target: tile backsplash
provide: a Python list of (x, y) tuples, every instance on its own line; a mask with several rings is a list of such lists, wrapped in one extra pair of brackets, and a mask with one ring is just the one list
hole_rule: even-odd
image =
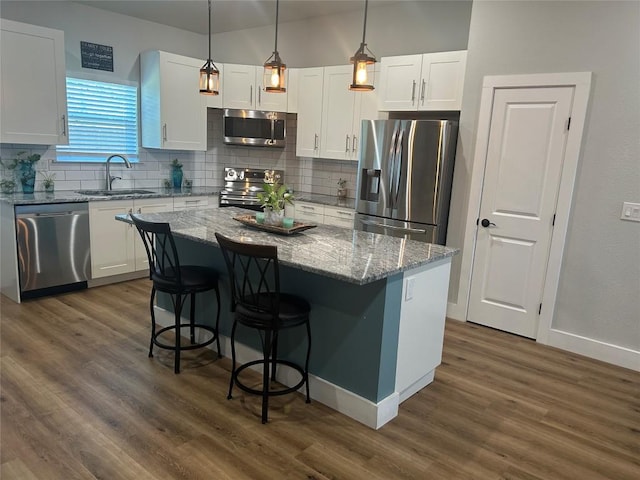
[[(111, 174), (122, 178), (114, 181), (113, 188), (161, 188), (164, 179), (170, 179), (171, 161), (176, 157), (183, 165), (184, 178), (192, 180), (194, 186), (219, 187), (223, 186), (223, 171), (225, 167), (239, 167), (281, 169), (285, 171), (285, 183), (297, 191), (336, 196), (339, 178), (345, 179), (349, 197), (354, 197), (357, 168), (357, 162), (299, 157), (295, 156), (296, 132), (296, 114), (287, 114), (287, 139), (285, 148), (268, 148), (225, 145), (222, 140), (222, 109), (208, 109), (208, 148), (206, 152), (171, 151), (139, 148), (139, 161), (129, 169), (115, 159), (110, 166)], [(0, 158), (8, 160), (14, 158), (19, 151), (41, 154), (41, 159), (36, 165), (37, 171), (55, 173), (56, 189), (63, 190), (105, 188), (105, 163), (88, 163), (56, 162), (55, 146), (0, 144)], [(42, 175), (37, 175), (36, 190), (42, 190)], [(10, 172), (2, 171), (3, 178), (10, 176)]]

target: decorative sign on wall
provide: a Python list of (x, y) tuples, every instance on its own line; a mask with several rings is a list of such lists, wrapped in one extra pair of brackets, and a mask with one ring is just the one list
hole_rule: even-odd
[(113, 72), (113, 47), (109, 46), (92, 43), (81, 41), (81, 56), (82, 68), (87, 68)]

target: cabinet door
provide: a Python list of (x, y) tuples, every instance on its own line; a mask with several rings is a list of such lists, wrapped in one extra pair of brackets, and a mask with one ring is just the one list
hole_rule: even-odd
[(115, 201), (90, 202), (89, 207), (90, 235), (92, 278), (99, 278), (135, 271), (134, 239), (137, 234), (134, 226), (115, 220), (115, 215), (133, 212), (133, 202), (129, 200)]
[(465, 76), (467, 51), (454, 51), (452, 52), (440, 52), (423, 55), (420, 95), (419, 110), (460, 110)]
[(304, 68), (299, 70), (298, 81), (298, 111), (296, 145), (296, 155), (306, 157), (316, 157), (320, 154), (322, 111), (323, 73), (323, 67), (316, 67), (314, 68)]
[(159, 51), (148, 51), (140, 54), (141, 82), (141, 120), (142, 146), (148, 148), (184, 150), (206, 150), (206, 96), (199, 94), (199, 70), (202, 65), (200, 60)]
[[(157, 198), (155, 199), (137, 199), (133, 201), (133, 212), (140, 214), (144, 214), (158, 212), (168, 212), (173, 211), (173, 198)], [(147, 253), (141, 238), (139, 234), (135, 228), (133, 228), (134, 234), (133, 244), (135, 260), (135, 271), (146, 270), (149, 268)]]
[(324, 209), (324, 224), (329, 225), (339, 226), (347, 228), (353, 228), (354, 224), (355, 212), (353, 209), (337, 207), (325, 206)]
[(324, 67), (322, 106), (322, 128), (320, 158), (341, 159), (351, 159), (351, 147), (354, 106), (356, 92), (351, 91), (348, 87), (352, 77), (352, 67), (349, 65)]
[(223, 77), (225, 88), (223, 98), (223, 104), (225, 108), (238, 109), (247, 109), (251, 110), (256, 108), (256, 102), (257, 94), (255, 86), (256, 71), (256, 67), (252, 65), (225, 64)]
[[(256, 91), (257, 95), (256, 104), (256, 108), (260, 110), (266, 111), (287, 112), (289, 90), (288, 86), (289, 84), (287, 80), (285, 82), (285, 87), (287, 91), (279, 93), (269, 93), (264, 90), (264, 67), (255, 67), (256, 83)], [(285, 70), (285, 74), (287, 79), (289, 78), (289, 70)]]
[(2, 19), (0, 23), (0, 85), (1, 91), (0, 114), (0, 143), (44, 144), (49, 145), (68, 145), (67, 122), (66, 79), (64, 43), (64, 32)]
[(216, 208), (215, 200), (215, 197), (203, 196), (196, 196), (194, 197), (178, 197), (174, 198), (173, 205), (173, 210), (178, 211), (196, 209)]
[(407, 111), (416, 110), (418, 105), (419, 91), (419, 87), (418, 83), (421, 71), (422, 55), (408, 55), (404, 56), (383, 57), (381, 61), (379, 103), (379, 110), (388, 111)]
[(320, 224), (324, 224), (324, 206), (317, 204), (302, 202), (295, 202), (295, 220), (306, 223)]
[(350, 159), (357, 161), (359, 160), (360, 142), (362, 135), (362, 120), (375, 120), (380, 118), (378, 107), (380, 66), (376, 63), (374, 83), (374, 90), (369, 92), (356, 92), (355, 97), (354, 111), (352, 129), (351, 150)]
[(199, 60), (165, 53), (163, 51), (161, 71), (161, 92), (163, 127), (163, 148), (181, 150), (206, 150), (206, 98), (199, 93), (199, 70), (201, 66)]
[[(224, 86), (224, 65), (216, 62), (216, 66), (219, 71), (219, 95), (203, 95), (206, 100), (206, 104), (207, 108), (223, 108)], [(204, 66), (204, 60), (203, 63)]]

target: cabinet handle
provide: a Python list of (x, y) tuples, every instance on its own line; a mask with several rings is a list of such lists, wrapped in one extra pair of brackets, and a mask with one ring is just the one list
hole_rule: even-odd
[(167, 123), (163, 124), (163, 141), (167, 141)]
[(416, 87), (416, 83), (415, 79), (412, 83), (412, 94), (411, 98), (412, 104), (414, 103), (415, 99), (415, 91)]
[(350, 212), (338, 211), (336, 211), (338, 215), (348, 216), (348, 217), (352, 218), (353, 216), (354, 215)]
[(249, 103), (252, 104), (253, 102), (253, 87), (251, 84), (250, 89), (250, 99)]
[(421, 101), (423, 106), (424, 106), (425, 94), (426, 87), (426, 83), (424, 79), (422, 80), (421, 97)]
[(316, 134), (314, 134), (314, 150), (317, 150), (318, 148), (318, 135)]
[(261, 93), (262, 89), (260, 87), (258, 90), (258, 105), (261, 105)]
[(345, 150), (346, 153), (348, 153), (350, 149), (349, 140), (349, 136), (347, 133), (346, 137)]
[(140, 214), (141, 214), (141, 210), (140, 206), (137, 210), (137, 213)]
[(67, 115), (62, 115), (62, 135), (65, 136), (67, 135), (66, 116)]
[(354, 134), (353, 136), (352, 147), (352, 153), (355, 153), (357, 149), (357, 138)]

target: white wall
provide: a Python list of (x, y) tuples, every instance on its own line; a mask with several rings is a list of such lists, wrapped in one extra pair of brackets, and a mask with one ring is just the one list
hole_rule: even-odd
[[(619, 220), (623, 201), (640, 202), (640, 1), (590, 1), (481, 1), (474, 2), (470, 27), (467, 70), (461, 116), (460, 138), (453, 189), (452, 210), (466, 213), (450, 219), (448, 244), (461, 247), (464, 235), (473, 234), (476, 225), (464, 226), (466, 214), (482, 81), (485, 75), (593, 71), (594, 77), (563, 263), (553, 328), (592, 340), (640, 351), (640, 224)], [(466, 299), (458, 297), (459, 255), (453, 269), (450, 300), (465, 303)]]

